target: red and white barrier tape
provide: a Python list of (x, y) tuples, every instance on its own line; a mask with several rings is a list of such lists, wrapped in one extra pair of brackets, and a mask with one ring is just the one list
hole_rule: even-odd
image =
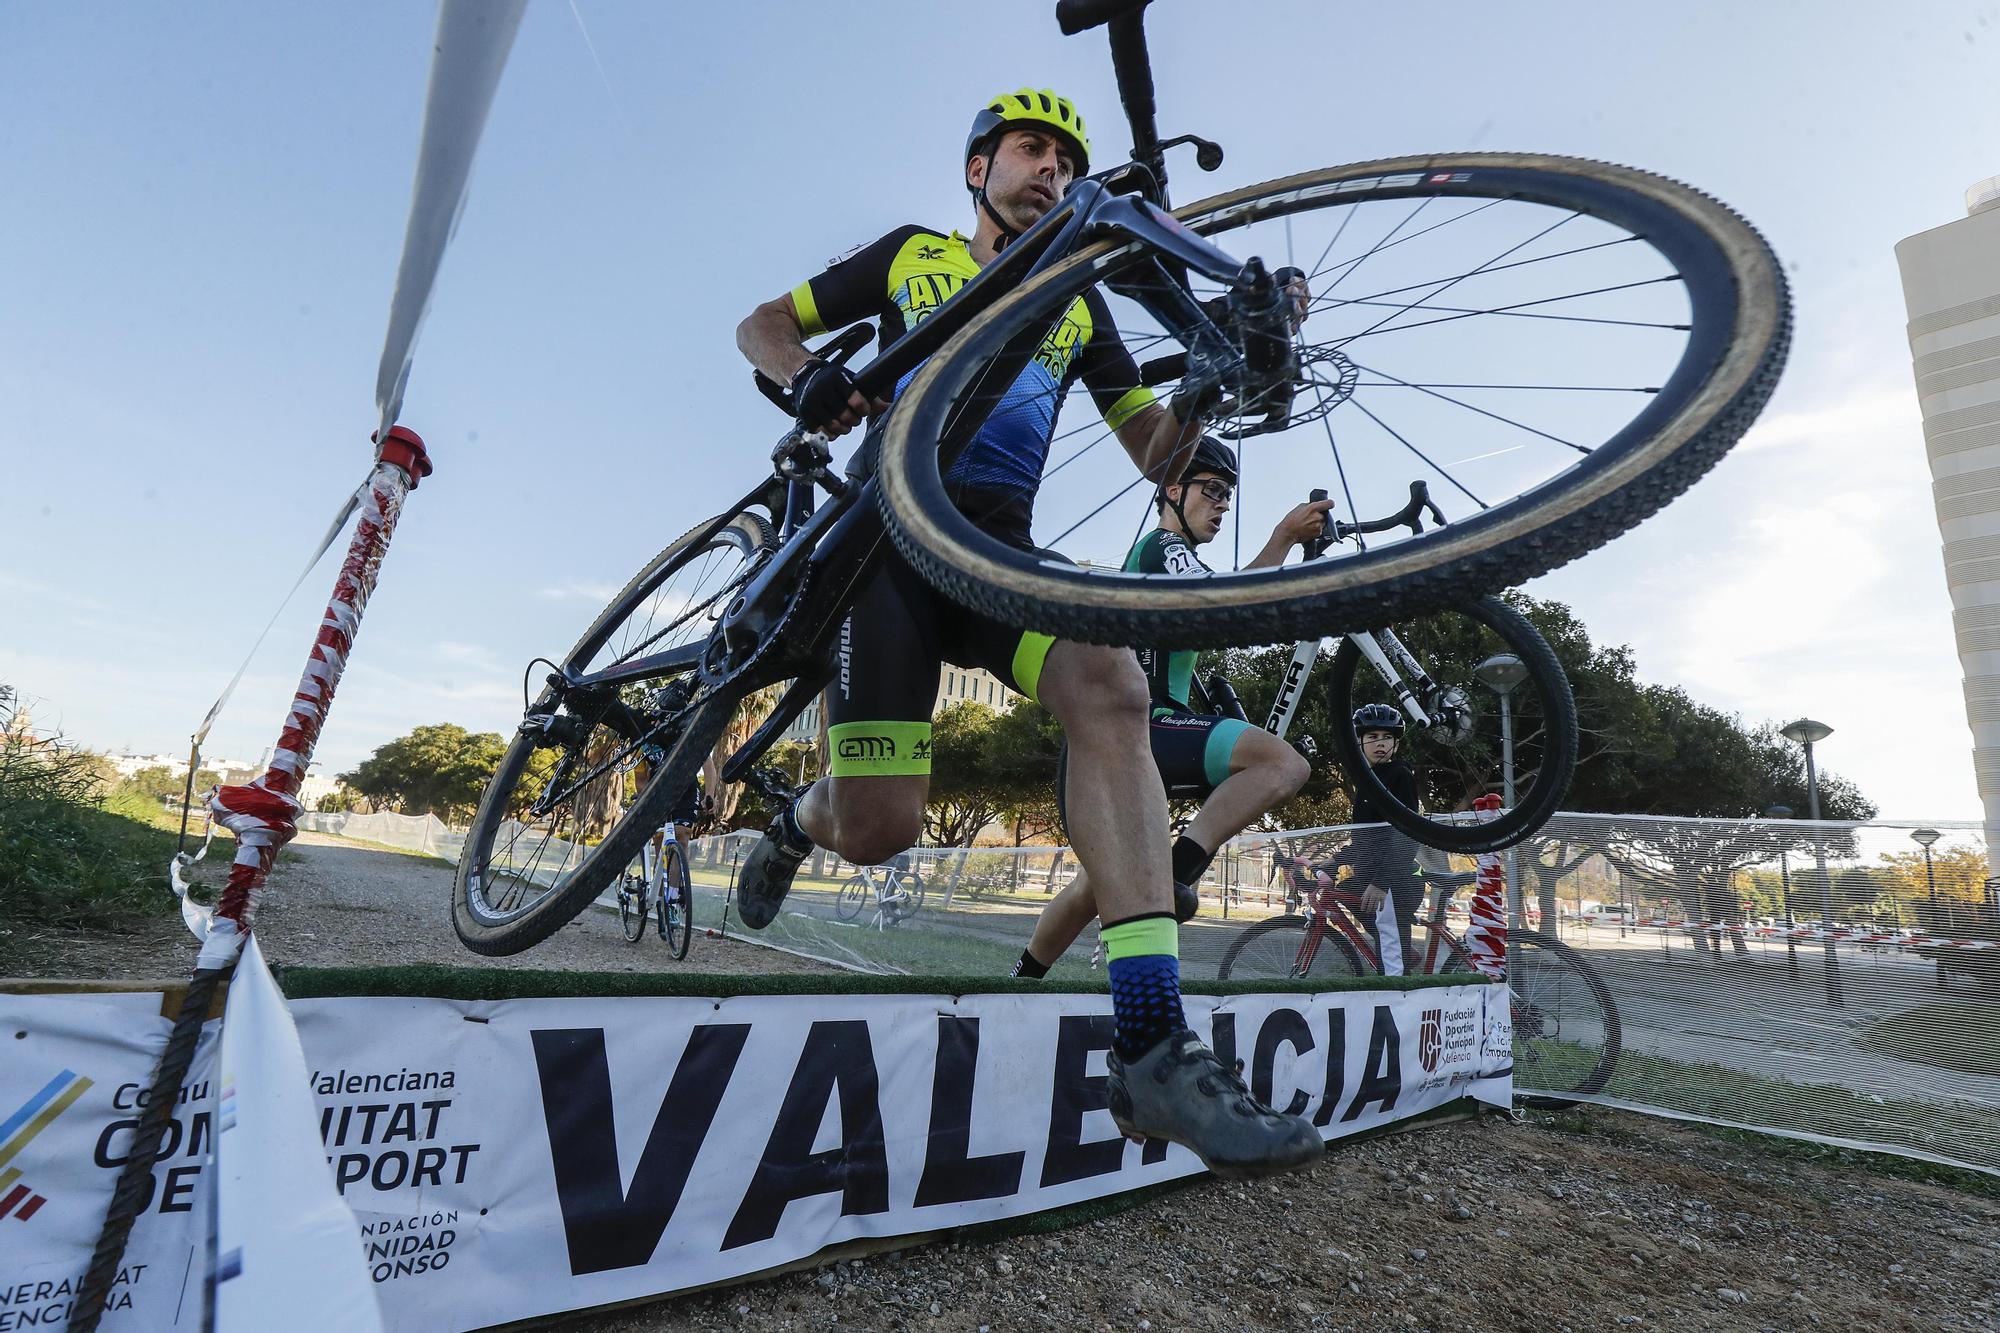
[[(1972, 951), (2000, 949), (2000, 941), (1955, 939), (1946, 937), (1855, 929), (1827, 930), (1816, 926), (1770, 927), (1735, 925), (1660, 917), (1650, 917), (1622, 923), (1625, 929), (1685, 930), (1750, 938), (1845, 942), (1869, 944), (1954, 948)], [(1618, 927), (1617, 921), (1588, 924)]]
[[(1505, 981), (1508, 928), (1504, 861), (1499, 853), (1481, 853), (1476, 857), (1477, 871), (1475, 892), (1469, 909), (1469, 923), (1465, 938), (1470, 963), (1481, 973), (1495, 980)], [(1497, 817), (1501, 807), (1500, 797), (1489, 794), (1479, 797), (1473, 804), (1482, 821)]]
[(432, 469), (419, 436), (404, 427), (394, 427), (381, 447), (349, 548), (267, 772), (248, 785), (220, 787), (207, 798), (212, 822), (230, 830), (239, 845), (226, 885), (206, 927), (198, 967), (221, 967), (234, 959), (252, 922), (256, 898), (280, 849), (295, 836), (297, 819), (303, 808), (296, 796), (333, 698), (407, 494)]

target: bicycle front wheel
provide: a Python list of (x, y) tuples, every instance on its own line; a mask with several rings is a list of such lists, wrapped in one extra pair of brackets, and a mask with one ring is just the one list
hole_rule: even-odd
[[(1086, 247), (994, 302), (924, 364), (887, 419), (881, 459), (882, 500), (896, 545), (922, 574), (956, 600), (1005, 622), (1091, 642), (1196, 648), (1284, 641), (1380, 624), (1523, 582), (1602, 545), (1656, 511), (1706, 472), (1752, 423), (1777, 383), (1792, 322), (1784, 274), (1760, 235), (1722, 204), (1663, 177), (1604, 163), (1526, 154), (1472, 154), (1377, 161), (1316, 171), (1188, 204), (1176, 216), (1231, 254), (1303, 269), (1313, 296), (1299, 333), (1289, 410), (1257, 420), (1231, 415), (1211, 426), (1240, 451), (1240, 483), (1225, 526), (1205, 552), (1211, 575), (1122, 574), (1132, 542), (1156, 521), (1152, 483), (1137, 478), (1086, 394), (1064, 396), (1075, 304), (1087, 291), (1137, 277), (1154, 262), (1145, 247), (1113, 240)], [(1079, 561), (1073, 565), (1007, 546), (949, 500), (942, 476), (1011, 384), (1010, 417), (1035, 382), (1029, 360), (1041, 363), (1055, 435), (1036, 512), (1035, 543)], [(1278, 568), (1248, 568), (1278, 519), (1313, 486), (1329, 489), (1344, 520), (1375, 520), (1405, 507), (1413, 480), (1424, 480), (1449, 521)], [(1121, 295), (1106, 298), (1119, 334), (1163, 394), (1173, 386), (1171, 357), (1185, 335)], [(1197, 277), (1192, 294), (1206, 300), (1222, 288)]]
[(873, 883), (865, 874), (857, 874), (846, 881), (838, 892), (835, 903), (835, 913), (838, 920), (847, 921), (854, 920), (874, 897)]
[[(1394, 684), (1351, 636), (1340, 641), (1329, 676), (1328, 725), (1336, 752), (1356, 793), (1368, 795), (1390, 825), (1426, 846), (1461, 853), (1498, 850), (1519, 843), (1546, 824), (1568, 792), (1579, 752), (1574, 693), (1550, 645), (1526, 618), (1499, 599), (1485, 598), (1403, 622), (1375, 638), (1398, 682), (1413, 690), (1429, 721), (1408, 723), (1394, 757), (1414, 774), (1420, 807), (1408, 808), (1364, 757), (1350, 721), (1355, 709), (1370, 703), (1386, 704), (1406, 713)], [(1513, 795), (1512, 805), (1491, 821), (1477, 822), (1468, 813), (1475, 798), (1488, 794)]]
[(1217, 979), (1280, 979), (1310, 977), (1359, 977), (1373, 974), (1349, 940), (1335, 930), (1309, 931), (1309, 917), (1288, 914), (1249, 926), (1230, 944), (1218, 968)]
[(700, 697), (689, 666), (615, 686), (571, 688), (562, 684), (667, 655), (694, 659), (686, 650), (706, 642), (716, 616), (761, 564), (775, 543), (767, 521), (748, 511), (692, 529), (651, 560), (601, 612), (560, 664), (560, 672), (532, 703), (480, 800), (454, 878), (453, 923), (460, 940), (477, 954), (518, 954), (575, 918), (636, 855), (698, 778), (702, 761), (722, 736), (741, 692)]
[[(1509, 978), (1513, 1027), (1514, 1084), (1522, 1104), (1540, 1109), (1561, 1109), (1603, 1089), (1614, 1073), (1622, 1046), (1622, 1023), (1610, 990), (1593, 966), (1568, 945), (1542, 932), (1515, 930), (1509, 934)], [(1469, 960), (1454, 948), (1450, 971), (1475, 971)]]
[(665, 847), (661, 892), (659, 896), (657, 917), (659, 932), (676, 961), (685, 959), (691, 942), (692, 930), (692, 903), (691, 880), (686, 858), (677, 842)]

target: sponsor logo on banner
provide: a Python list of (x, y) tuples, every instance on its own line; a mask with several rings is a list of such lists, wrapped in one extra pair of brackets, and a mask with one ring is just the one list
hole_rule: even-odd
[[(383, 1195), (412, 1190), (415, 1201), (448, 1189), (455, 1192), (471, 1183), (483, 1142), (465, 1140), (456, 1130), (464, 1116), (453, 1116), (457, 1078), (454, 1068), (342, 1069), (314, 1070), (309, 1080), (320, 1105), (319, 1132), (337, 1189), (344, 1197), (351, 1189)], [(359, 1224), (370, 1275), (377, 1284), (426, 1275), (446, 1268), (462, 1235), (459, 1209), (419, 1208), (405, 1215), (366, 1214)]]
[(0, 1120), (0, 1221), (29, 1222), (49, 1199), (24, 1178), (21, 1168), (12, 1164), (35, 1139), (65, 1114), (93, 1084), (93, 1080), (64, 1067)]
[(1432, 1009), (1423, 1011), (1420, 1022), (1419, 1043), (1420, 1064), (1427, 1073), (1437, 1070), (1442, 1046), (1440, 1031), (1443, 1010)]

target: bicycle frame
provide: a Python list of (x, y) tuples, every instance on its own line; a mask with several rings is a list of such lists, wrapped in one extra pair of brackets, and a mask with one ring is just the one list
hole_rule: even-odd
[(642, 871), (640, 902), (642, 909), (654, 902), (663, 900), (666, 888), (664, 873), (667, 860), (666, 851), (669, 846), (679, 847), (685, 864), (688, 847), (680, 842), (676, 825), (669, 820), (657, 834), (642, 845), (640, 855)]
[[(1435, 698), (1439, 687), (1390, 629), (1357, 632), (1346, 636), (1391, 686), (1399, 705), (1418, 726), (1428, 726), (1433, 722), (1422, 701)], [(1299, 708), (1307, 681), (1326, 640), (1300, 640), (1284, 675), (1265, 727), (1281, 739), (1285, 738)], [(1414, 683), (1405, 680), (1405, 671)]]
[[(1382, 961), (1364, 922), (1361, 896), (1318, 881), (1318, 873), (1306, 866), (1285, 867), (1290, 890), (1301, 898), (1309, 923), (1294, 964), (1294, 976), (1306, 976), (1328, 932), (1338, 932), (1353, 946), (1365, 965), (1379, 973)], [(1446, 905), (1456, 889), (1452, 885), (1433, 885), (1429, 895), (1427, 939), (1419, 975), (1436, 974), (1442, 945), (1447, 945), (1469, 958), (1464, 942), (1446, 926)]]

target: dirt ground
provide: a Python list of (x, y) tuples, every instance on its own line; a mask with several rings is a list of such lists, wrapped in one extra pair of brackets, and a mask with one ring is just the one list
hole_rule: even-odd
[[(1053, 1231), (955, 1240), (830, 1264), (739, 1286), (562, 1322), (573, 1333), (846, 1328), (981, 1333), (1020, 1329), (1202, 1330), (1536, 1330), (1994, 1330), (2000, 1294), (2000, 1180), (1930, 1170), (1902, 1161), (1716, 1133), (1652, 1117), (1595, 1109), (1459, 1123), (1333, 1148), (1314, 1169), (1275, 1181), (1241, 1185), (1203, 1178), (1114, 1214)], [(456, 944), (447, 919), (450, 870), (437, 862), (304, 834), (281, 869), (257, 931), (273, 963), (348, 965), (412, 962), (635, 970), (663, 967), (655, 939), (627, 945), (611, 917), (594, 912), (520, 959), (473, 959)], [(104, 978), (183, 977), (195, 951), (183, 926), (171, 919), (116, 933), (47, 933), (14, 940), (16, 976)], [(686, 966), (708, 972), (824, 970), (821, 965), (740, 942), (698, 937)]]

